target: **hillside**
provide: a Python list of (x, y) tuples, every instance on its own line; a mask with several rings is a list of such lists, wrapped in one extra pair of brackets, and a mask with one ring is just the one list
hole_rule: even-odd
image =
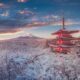
[(1, 63), (0, 68), (0, 80), (80, 80), (80, 58), (77, 53), (76, 55), (77, 49), (73, 50), (72, 49), (72, 53), (66, 54), (57, 54), (53, 52), (52, 53), (50, 48), (46, 46), (46, 40), (44, 39), (39, 38), (35, 37), (31, 37), (27, 36), (29, 37), (21, 37), (5, 41), (1, 41), (0, 44), (0, 65)]

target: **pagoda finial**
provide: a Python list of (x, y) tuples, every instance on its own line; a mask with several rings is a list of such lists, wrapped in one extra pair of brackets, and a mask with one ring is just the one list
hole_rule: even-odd
[(62, 16), (62, 29), (66, 29), (65, 28), (64, 16)]

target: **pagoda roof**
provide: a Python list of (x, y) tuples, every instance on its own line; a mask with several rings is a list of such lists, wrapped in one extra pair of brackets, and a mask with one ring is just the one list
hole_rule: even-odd
[(69, 30), (71, 31), (62, 29), (60, 30), (59, 30), (56, 32), (52, 33), (52, 35), (55, 35), (60, 33), (64, 33), (71, 34), (79, 32), (79, 30)]

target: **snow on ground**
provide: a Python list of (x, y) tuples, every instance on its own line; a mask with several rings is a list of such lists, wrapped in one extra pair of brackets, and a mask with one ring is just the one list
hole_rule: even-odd
[(5, 41), (0, 43), (0, 65), (1, 63), (0, 68), (0, 80), (80, 80), (80, 57), (78, 57), (78, 56), (75, 51), (76, 51), (76, 49), (70, 54), (57, 54), (53, 52), (52, 53), (49, 47), (46, 47), (46, 40), (42, 39), (28, 38), (20, 38), (18, 39), (11, 40), (9, 41)]

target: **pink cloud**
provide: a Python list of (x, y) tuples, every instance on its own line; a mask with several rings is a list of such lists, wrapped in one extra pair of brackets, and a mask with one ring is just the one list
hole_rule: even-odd
[(2, 3), (1, 4), (0, 2), (0, 7), (2, 7), (6, 5)]
[[(29, 27), (39, 27), (49, 25), (55, 26), (60, 25), (62, 25), (62, 21), (54, 22), (40, 22), (34, 21), (36, 22), (33, 22), (27, 25)], [(79, 22), (73, 21), (65, 21), (65, 25), (71, 25), (80, 24), (80, 20)]]
[(27, 0), (17, 0), (17, 2), (19, 2), (23, 3), (29, 1)]

